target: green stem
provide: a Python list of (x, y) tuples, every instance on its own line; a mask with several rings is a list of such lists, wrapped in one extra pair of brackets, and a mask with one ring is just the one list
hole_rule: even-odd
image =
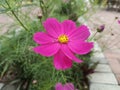
[(44, 7), (42, 5), (43, 1), (41, 0), (39, 0), (40, 7), (42, 11), (43, 16), (45, 14), (44, 9)]
[(95, 35), (96, 37), (97, 32), (97, 30), (94, 34), (89, 40), (90, 42), (93, 38), (94, 40)]
[(46, 19), (47, 17), (47, 8), (43, 0), (39, 0), (40, 7), (42, 11), (43, 17), (44, 15)]
[(41, 26), (43, 26), (42, 21), (42, 19), (40, 19)]
[(29, 31), (24, 25), (22, 22), (15, 13), (14, 10), (13, 11), (7, 0), (5, 0), (7, 5), (8, 5), (8, 6), (10, 10), (13, 15), (23, 28), (27, 31)]
[(108, 31), (110, 29), (112, 33), (112, 27), (114, 24), (116, 20), (115, 18), (112, 23), (111, 22), (109, 29), (108, 27)]
[(64, 76), (62, 71), (61, 70), (61, 75), (64, 81), (65, 84), (67, 82), (65, 77)]

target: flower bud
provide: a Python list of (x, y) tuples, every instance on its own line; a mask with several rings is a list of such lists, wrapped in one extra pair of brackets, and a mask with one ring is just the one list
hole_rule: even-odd
[(39, 12), (37, 17), (39, 18), (37, 19), (41, 19), (42, 18), (42, 14), (40, 13)]
[(118, 19), (118, 17), (115, 17), (115, 19)]
[(73, 13), (69, 15), (69, 19), (75, 21), (77, 21), (78, 17), (76, 13)]
[(33, 80), (32, 83), (35, 84), (37, 83), (37, 80)]
[(98, 27), (97, 30), (98, 32), (102, 32), (104, 30), (105, 26), (106, 25), (102, 25)]

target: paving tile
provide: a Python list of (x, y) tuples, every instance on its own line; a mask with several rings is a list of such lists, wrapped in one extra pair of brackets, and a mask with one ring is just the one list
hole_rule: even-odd
[(98, 43), (96, 42), (94, 42), (94, 51), (97, 52), (95, 51), (100, 52), (102, 51)]
[(116, 74), (115, 76), (116, 76), (119, 86), (120, 84), (120, 74)]
[(94, 47), (93, 52), (94, 50), (93, 58), (99, 58), (97, 57), (104, 58), (104, 56), (100, 47), (97, 42), (94, 42)]
[(108, 84), (116, 84), (117, 86), (118, 83), (113, 73), (96, 73), (98, 72), (94, 73), (89, 76), (90, 82), (95, 83)]
[(1, 88), (2, 88), (4, 84), (2, 83), (0, 83), (0, 89), (1, 90)]
[(116, 59), (108, 59), (110, 66), (112, 70), (115, 74), (120, 74), (120, 64), (118, 60)]
[(92, 83), (90, 86), (90, 90), (120, 90), (120, 86), (116, 85), (103, 84), (96, 84)]
[(108, 63), (107, 60), (106, 60), (104, 55), (102, 54), (104, 53), (99, 52), (95, 52), (91, 58), (91, 61), (95, 62), (99, 61), (97, 62), (107, 64)]
[(13, 20), (13, 19), (8, 16), (9, 15), (4, 14), (0, 14), (0, 23), (3, 24), (8, 24), (14, 21)]
[(104, 53), (107, 58), (114, 59), (119, 59), (120, 58), (119, 54), (120, 56), (120, 51), (119, 53), (117, 52), (108, 51), (110, 52), (106, 52)]
[(17, 86), (12, 84), (8, 84), (6, 85), (1, 89), (4, 90), (17, 90), (19, 88), (15, 87)]
[(112, 71), (109, 65), (105, 64), (98, 64), (95, 70), (97, 72), (112, 72)]

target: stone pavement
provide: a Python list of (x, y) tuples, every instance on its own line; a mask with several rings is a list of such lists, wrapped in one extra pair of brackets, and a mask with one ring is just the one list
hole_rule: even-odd
[(100, 33), (97, 33), (95, 40), (97, 41), (101, 48), (103, 53), (104, 53), (105, 57), (101, 56), (101, 53), (94, 53), (96, 54), (94, 58), (93, 56), (93, 60), (97, 60), (101, 62), (100, 63), (97, 68), (96, 71), (97, 72), (93, 74), (91, 80), (92, 83), (90, 87), (91, 89), (92, 90), (120, 90), (120, 86), (117, 85), (120, 84), (120, 25), (115, 18), (118, 17), (119, 20), (120, 18), (120, 13), (116, 12), (113, 12), (104, 10), (100, 10), (94, 14), (89, 18), (88, 23), (89, 27), (93, 29), (91, 30), (95, 33), (96, 28), (103, 24), (106, 26), (104, 32)]
[[(12, 23), (13, 23), (13, 19), (12, 19), (6, 15), (4, 14), (0, 14), (0, 35), (4, 34)], [(1, 29), (1, 27), (2, 27), (2, 28)]]

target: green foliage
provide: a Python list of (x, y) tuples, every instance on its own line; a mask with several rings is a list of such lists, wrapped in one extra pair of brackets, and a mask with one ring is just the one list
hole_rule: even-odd
[(76, 21), (78, 18), (78, 17), (82, 15), (88, 11), (88, 7), (87, 9), (85, 0), (69, 0), (69, 2), (64, 3), (66, 2), (61, 2), (61, 6), (60, 4), (59, 6), (56, 10), (57, 13), (60, 13), (60, 15), (67, 15), (69, 19)]

